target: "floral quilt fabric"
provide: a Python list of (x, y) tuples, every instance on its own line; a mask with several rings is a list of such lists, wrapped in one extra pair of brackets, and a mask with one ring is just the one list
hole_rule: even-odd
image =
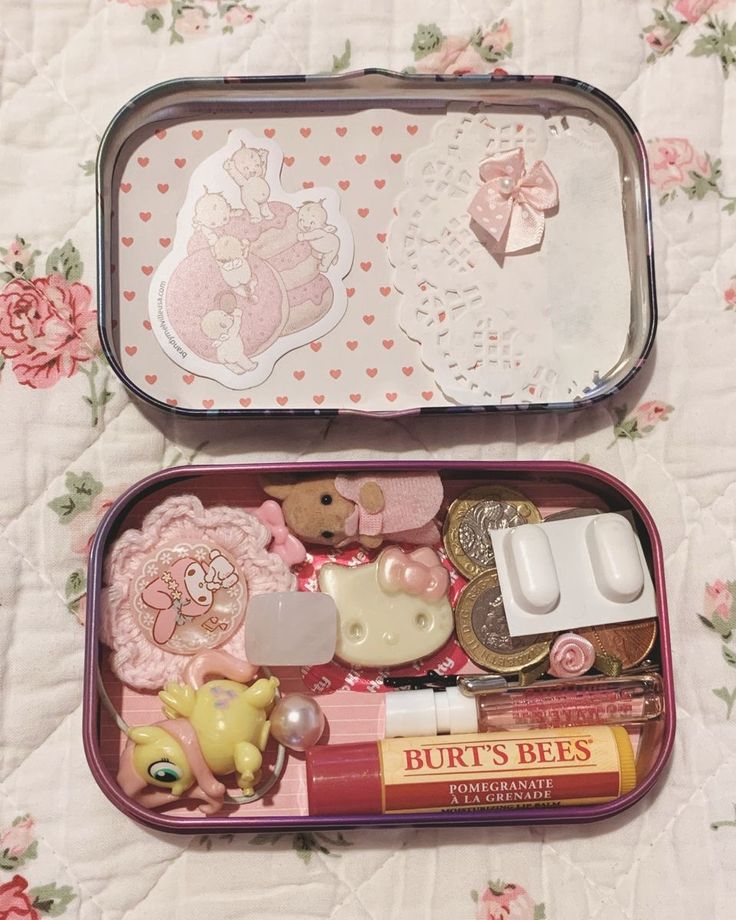
[[(374, 0), (368, 7), (340, 0), (0, 0), (0, 415), (3, 421), (0, 512), (0, 918), (270, 918), (522, 920), (660, 920), (732, 917), (736, 836), (736, 473), (733, 369), (736, 346), (736, 2), (730, 0), (559, 0), (555, 3), (490, 0)], [(318, 459), (325, 455), (347, 457), (561, 458), (589, 462), (626, 480), (651, 508), (664, 540), (678, 698), (678, 734), (674, 754), (659, 789), (628, 812), (597, 827), (347, 831), (341, 833), (173, 838), (143, 830), (115, 811), (97, 788), (83, 759), (80, 716), (86, 552), (97, 521), (125, 487), (163, 466), (226, 460)], [(613, 96), (636, 120), (648, 147), (651, 170), (660, 324), (655, 353), (635, 382), (617, 398), (583, 413), (563, 416), (268, 422), (203, 426), (157, 416), (131, 401), (102, 358), (95, 325), (94, 158), (101, 133), (117, 109), (148, 84), (180, 76), (341, 71), (370, 66), (443, 73), (561, 73), (594, 84)]]

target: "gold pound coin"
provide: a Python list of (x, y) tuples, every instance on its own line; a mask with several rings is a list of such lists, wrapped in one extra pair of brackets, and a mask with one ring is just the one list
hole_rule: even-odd
[(518, 526), (527, 523), (539, 523), (542, 519), (540, 512), (525, 496), (511, 489), (499, 486), (481, 486), (464, 493), (450, 505), (443, 527), (443, 540), (446, 551), (454, 566), (468, 579), (494, 567), (494, 558), (490, 534), (492, 530)]
[(519, 675), (523, 673), (534, 672), (548, 660), (553, 634), (517, 637), (510, 637), (500, 589), (497, 572), (493, 569), (480, 574), (467, 585), (460, 595), (455, 608), (455, 624), (458, 641), (471, 660), (481, 667), (505, 675)]
[(638, 666), (648, 656), (657, 638), (657, 622), (656, 617), (642, 620), (574, 629), (577, 634), (583, 636), (591, 642), (599, 655), (608, 656), (619, 660), (624, 670)]

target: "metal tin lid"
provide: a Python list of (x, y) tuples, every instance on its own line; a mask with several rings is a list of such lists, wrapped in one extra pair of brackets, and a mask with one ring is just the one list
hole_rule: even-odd
[[(178, 81), (153, 87), (124, 107), (109, 126), (101, 145), (98, 170), (99, 320), (102, 345), (114, 371), (138, 397), (172, 412), (195, 416), (330, 415), (345, 411), (379, 413), (578, 408), (616, 392), (636, 374), (651, 347), (656, 326), (648, 185), (642, 142), (630, 120), (614, 101), (586, 84), (562, 78), (480, 76), (451, 79), (368, 71), (333, 77)], [(442, 165), (442, 169), (415, 170), (418, 161)], [(533, 220), (520, 221), (522, 198)]]

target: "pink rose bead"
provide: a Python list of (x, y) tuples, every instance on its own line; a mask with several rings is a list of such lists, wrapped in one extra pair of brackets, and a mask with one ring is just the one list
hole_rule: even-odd
[(567, 633), (558, 636), (553, 645), (550, 654), (550, 664), (547, 672), (556, 678), (574, 678), (587, 672), (594, 665), (596, 654), (593, 645), (585, 637), (572, 633)]

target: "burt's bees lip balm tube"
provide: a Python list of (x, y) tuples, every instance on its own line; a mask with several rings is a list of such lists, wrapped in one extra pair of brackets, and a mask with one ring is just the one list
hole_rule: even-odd
[(396, 738), (355, 744), (317, 746), (306, 753), (309, 812), (313, 816), (469, 810), (603, 803), (632, 791), (636, 784), (635, 758), (627, 731), (619, 725), (460, 735), (449, 737)]

